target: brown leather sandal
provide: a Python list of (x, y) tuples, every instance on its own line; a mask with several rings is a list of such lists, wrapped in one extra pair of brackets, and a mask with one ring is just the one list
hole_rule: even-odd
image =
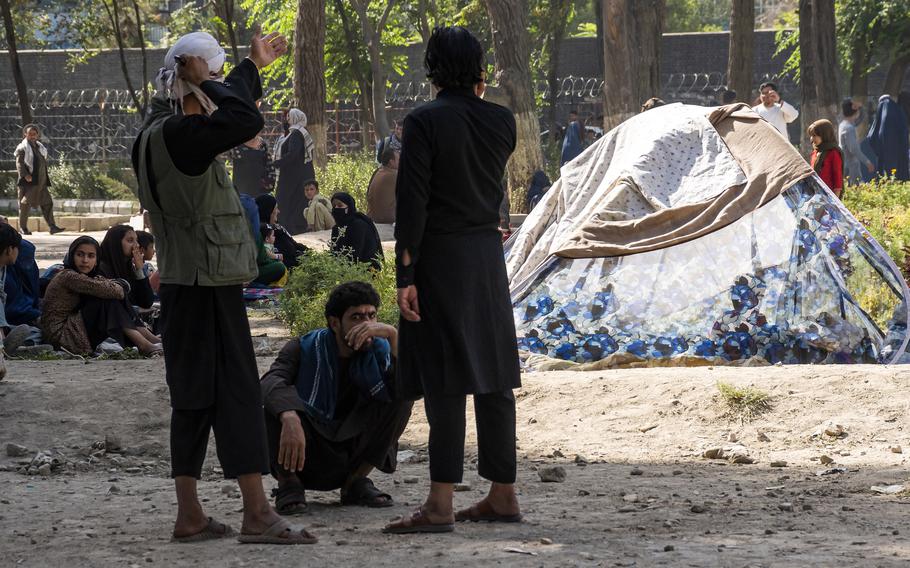
[(382, 530), (383, 533), (390, 534), (436, 533), (454, 532), (454, 523), (432, 523), (426, 516), (421, 506), (409, 516), (403, 516), (385, 526)]

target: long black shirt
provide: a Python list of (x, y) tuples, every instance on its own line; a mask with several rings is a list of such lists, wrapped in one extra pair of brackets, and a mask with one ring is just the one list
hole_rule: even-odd
[[(176, 114), (165, 121), (163, 135), (166, 147), (172, 160), (180, 172), (191, 176), (202, 175), (217, 156), (253, 138), (263, 129), (264, 121), (254, 101), (263, 95), (258, 68), (248, 59), (244, 59), (229, 73), (224, 82), (205, 81), (200, 84), (200, 88), (219, 108), (209, 116), (201, 114), (187, 116)], [(139, 137), (132, 147), (132, 162), (134, 170), (138, 174)]]
[[(435, 100), (412, 111), (404, 120), (402, 147), (396, 189), (396, 220), (397, 286), (404, 287), (413, 283), (414, 269), (419, 261), (421, 244), (425, 236), (467, 233), (488, 228), (495, 229), (499, 223), (499, 208), (503, 198), (501, 181), (506, 163), (516, 144), (516, 126), (512, 112), (504, 107), (480, 99), (471, 90), (445, 89), (438, 94)], [(407, 249), (413, 262), (407, 268), (401, 263), (401, 256)]]

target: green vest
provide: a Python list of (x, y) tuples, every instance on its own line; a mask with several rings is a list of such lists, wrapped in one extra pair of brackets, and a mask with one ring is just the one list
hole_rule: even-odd
[[(138, 184), (140, 204), (149, 214), (155, 237), (161, 283), (167, 284), (211, 286), (237, 285), (253, 281), (257, 277), (256, 246), (240, 200), (223, 163), (215, 159), (204, 173), (198, 176), (188, 176), (179, 171), (171, 159), (164, 142), (163, 125), (168, 116), (162, 116), (147, 126), (140, 135)], [(151, 172), (157, 192), (153, 192), (148, 180)]]

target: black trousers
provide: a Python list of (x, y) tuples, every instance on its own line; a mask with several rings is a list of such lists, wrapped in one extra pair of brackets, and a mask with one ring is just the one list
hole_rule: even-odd
[[(516, 416), (514, 395), (510, 389), (506, 391), (473, 395), (478, 443), (478, 473), (484, 478), (497, 483), (509, 484), (515, 482), (517, 466), (516, 457)], [(424, 397), (425, 409), (430, 428), (429, 441), (429, 452), (431, 481), (445, 483), (458, 483), (462, 481), (464, 461), (466, 395), (450, 396), (426, 393)]]
[(214, 430), (217, 454), (226, 478), (255, 473), (269, 473), (269, 463), (258, 373), (241, 286), (206, 287), (163, 284), (160, 289), (162, 334), (167, 380), (171, 397), (171, 444), (172, 476), (200, 477), (210, 432)]
[[(413, 402), (397, 402), (388, 404), (377, 403), (357, 435), (343, 440), (332, 440), (312, 424), (306, 413), (298, 412), (306, 439), (304, 470), (296, 474), (305, 488), (320, 491), (328, 491), (341, 488), (353, 472), (367, 463), (381, 472), (391, 474), (397, 469), (398, 441), (409, 420)], [(272, 473), (274, 477), (291, 475), (278, 461), (282, 425), (280, 420), (267, 412), (265, 416)]]
[(107, 338), (113, 338), (124, 347), (130, 345), (125, 336), (124, 329), (136, 329), (136, 324), (133, 318), (133, 308), (129, 305), (127, 300), (104, 299), (85, 295), (80, 310), (90, 343), (94, 349)]

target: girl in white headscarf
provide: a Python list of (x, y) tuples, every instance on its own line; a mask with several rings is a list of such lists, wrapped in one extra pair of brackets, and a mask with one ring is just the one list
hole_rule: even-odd
[(19, 217), (19, 227), (22, 234), (27, 235), (31, 234), (28, 228), (28, 216), (31, 208), (40, 208), (47, 224), (51, 235), (64, 230), (56, 226), (53, 214), (53, 200), (48, 189), (51, 184), (48, 174), (48, 152), (45, 146), (40, 142), (40, 131), (36, 125), (30, 124), (23, 128), (24, 138), (14, 151), (18, 177)]
[(305, 113), (295, 107), (288, 111), (289, 133), (277, 143), (275, 164), (279, 171), (278, 185), (276, 196), (280, 213), (278, 221), (292, 234), (304, 233), (307, 229), (307, 223), (303, 213), (308, 204), (304, 191), (305, 182), (316, 179), (313, 158), (315, 145), (312, 137), (306, 128), (307, 120)]

